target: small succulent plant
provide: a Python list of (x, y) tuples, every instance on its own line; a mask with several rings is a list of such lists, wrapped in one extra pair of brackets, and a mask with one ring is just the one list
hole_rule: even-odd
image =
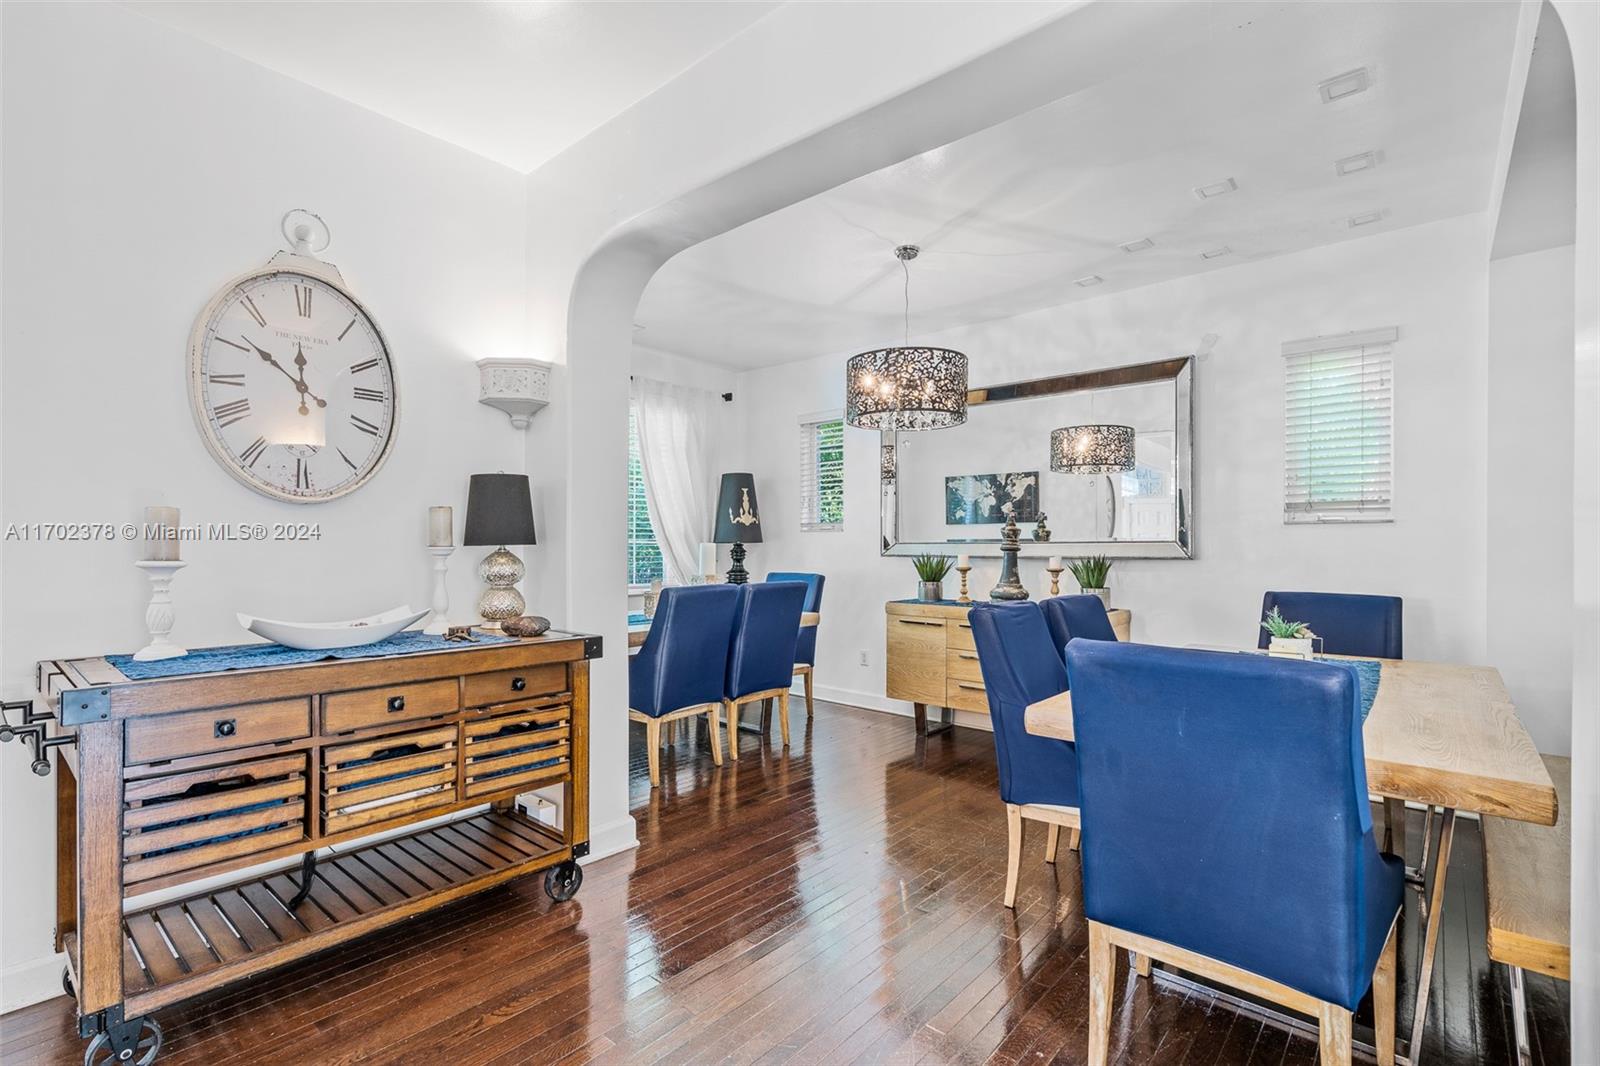
[(953, 566), (954, 560), (951, 556), (931, 554), (921, 554), (914, 557), (912, 562), (920, 580), (924, 582), (942, 582)]
[(1305, 622), (1285, 620), (1275, 605), (1260, 625), (1274, 638), (1287, 639), (1301, 639), (1315, 636)]
[(1105, 588), (1112, 562), (1104, 555), (1096, 555), (1073, 561), (1069, 565), (1069, 569), (1082, 589), (1100, 589)]

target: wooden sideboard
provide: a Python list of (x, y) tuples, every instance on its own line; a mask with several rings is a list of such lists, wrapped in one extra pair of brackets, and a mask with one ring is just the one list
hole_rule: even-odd
[[(886, 606), (886, 693), (889, 698), (913, 702), (918, 734), (941, 732), (951, 726), (955, 709), (988, 714), (988, 703), (967, 614), (972, 605), (953, 602), (889, 601)], [(1132, 613), (1123, 609), (1112, 609), (1108, 615), (1119, 640), (1128, 641)], [(942, 708), (941, 724), (929, 729), (926, 710), (931, 706)]]
[[(423, 912), (512, 878), (545, 869), (548, 893), (569, 900), (582, 880), (575, 860), (588, 853), (588, 660), (600, 656), (599, 638), (553, 632), (535, 639), (460, 645), (436, 651), (131, 681), (102, 657), (39, 662), (37, 689), (76, 744), (62, 748), (57, 777), (57, 947), (66, 954), (82, 1032), (115, 1060), (123, 1048), (153, 1051), (160, 1031), (147, 1017), (153, 1011)], [(557, 830), (514, 809), (517, 793), (564, 785), (564, 826)], [(206, 888), (149, 906), (123, 899), (205, 879)], [(296, 857), (301, 863), (218, 886), (217, 875)], [(355, 843), (380, 832), (387, 839)]]

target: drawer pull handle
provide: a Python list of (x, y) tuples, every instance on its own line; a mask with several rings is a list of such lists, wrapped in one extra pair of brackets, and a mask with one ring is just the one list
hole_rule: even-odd
[(394, 712), (403, 711), (405, 707), (405, 697), (399, 695), (389, 697), (387, 701), (387, 706), (389, 711)]
[(525, 678), (519, 676), (512, 679), (510, 685), (512, 691), (520, 692), (526, 690), (526, 682)]
[(979, 657), (974, 653), (958, 653), (959, 658), (967, 660), (975, 660)]
[(941, 627), (945, 624), (941, 621), (916, 619), (901, 618), (896, 620), (904, 624), (909, 624), (925, 626), (937, 626)]
[(217, 738), (228, 738), (236, 735), (236, 720), (230, 718), (215, 721), (214, 726), (214, 736)]
[(978, 684), (958, 683), (958, 687), (965, 690), (974, 691), (985, 691), (984, 686)]

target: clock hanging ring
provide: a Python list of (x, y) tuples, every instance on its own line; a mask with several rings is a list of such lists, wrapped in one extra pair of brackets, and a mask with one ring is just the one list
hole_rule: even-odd
[(232, 477), (265, 496), (293, 503), (319, 503), (348, 495), (372, 479), (392, 452), (399, 415), (397, 383), (389, 347), (374, 317), (349, 290), (337, 269), (308, 255), (280, 251), (268, 264), (230, 279), (203, 307), (191, 332), (188, 355), (191, 409), (207, 449)]

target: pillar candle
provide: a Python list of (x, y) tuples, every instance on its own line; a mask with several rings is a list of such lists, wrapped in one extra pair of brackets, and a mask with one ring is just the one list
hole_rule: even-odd
[(963, 553), (958, 555), (957, 564), (957, 568), (966, 568), (970, 567), (969, 555)]
[(434, 506), (429, 508), (429, 547), (453, 547), (453, 515), (452, 508), (448, 506)]
[(147, 561), (178, 561), (180, 540), (178, 536), (179, 510), (173, 507), (152, 506), (145, 508), (144, 521), (145, 550), (143, 558)]
[(717, 555), (715, 543), (703, 542), (699, 546), (699, 571), (702, 576), (708, 576), (717, 573)]
[(1050, 556), (1048, 562), (1048, 569), (1053, 570), (1060, 570), (1061, 566), (1060, 557), (1054, 556)]

